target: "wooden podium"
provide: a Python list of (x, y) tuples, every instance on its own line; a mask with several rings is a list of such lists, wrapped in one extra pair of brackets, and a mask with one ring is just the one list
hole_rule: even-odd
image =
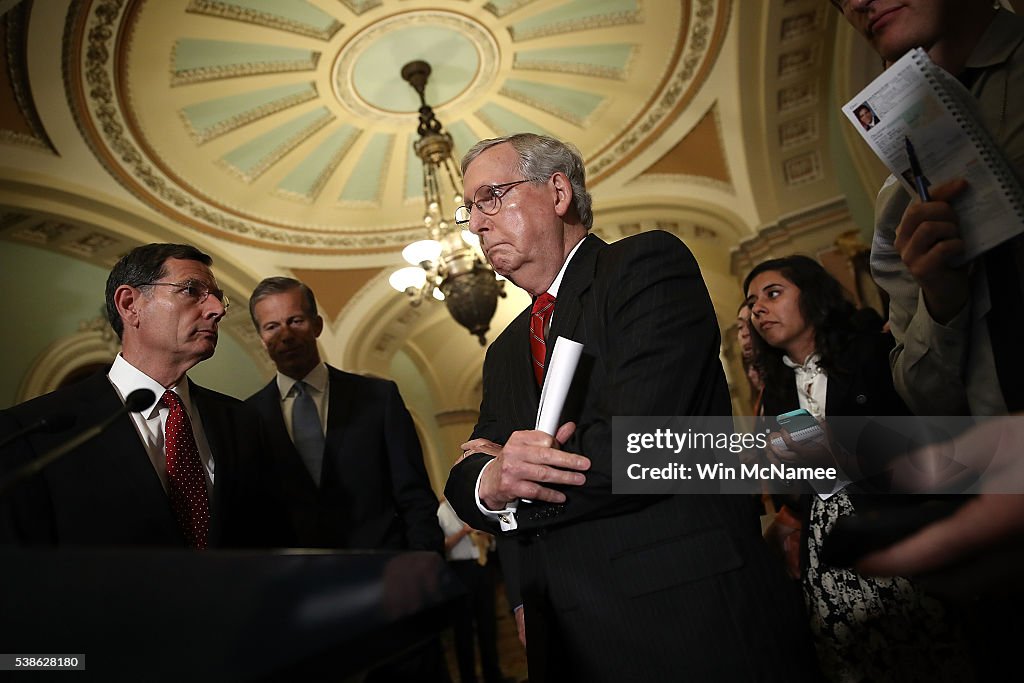
[(332, 681), (350, 678), (435, 635), (448, 624), (448, 604), (465, 592), (436, 553), (327, 552), (298, 550), (273, 552), (112, 549), (28, 549), (0, 548), (0, 652), (22, 655), (84, 655), (86, 671), (105, 680), (121, 679), (144, 680), (268, 680), (327, 672)]

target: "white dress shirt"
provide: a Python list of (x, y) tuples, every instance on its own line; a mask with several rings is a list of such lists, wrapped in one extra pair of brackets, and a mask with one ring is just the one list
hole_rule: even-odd
[[(490, 465), (493, 460), (482, 467), (475, 486), (475, 496), (478, 509), (487, 517), (498, 521), (502, 531), (509, 531), (517, 529), (518, 525), (516, 517), (516, 513), (519, 501), (512, 501), (505, 509), (496, 511), (488, 509), (481, 500), (479, 491), (481, 479), (486, 468)], [(557, 297), (560, 284), (568, 265), (586, 237), (585, 235), (573, 248), (570, 252), (547, 292), (556, 299), (555, 309), (548, 323), (549, 328), (557, 311)]]
[[(169, 493), (166, 466), (166, 458), (164, 438), (164, 428), (170, 409), (162, 403), (161, 398), (166, 389), (158, 382), (136, 368), (118, 353), (107, 376), (123, 403), (127, 396), (137, 389), (148, 389), (154, 392), (156, 398), (153, 404), (138, 412), (130, 414), (152, 464), (157, 473), (165, 492)], [(215, 468), (213, 456), (203, 428), (201, 418), (190, 397), (189, 383), (186, 376), (179, 384), (171, 389), (180, 398), (191, 423), (195, 440), (206, 477), (208, 494), (212, 496)]]
[[(327, 418), (329, 402), (329, 374), (325, 363), (319, 363), (301, 380), (309, 386), (309, 393), (316, 406), (320, 420), (321, 427), (326, 437)], [(292, 412), (296, 393), (292, 390), (299, 380), (290, 377), (279, 372), (276, 377), (281, 399), (281, 406), (284, 422), (290, 438), (294, 441), (292, 430)]]
[[(799, 405), (820, 422), (826, 419), (827, 373), (818, 364), (821, 356), (817, 353), (812, 353), (802, 365), (793, 361), (787, 356), (783, 355), (783, 363), (794, 370)], [(818, 487), (817, 482), (811, 482), (821, 500), (826, 500), (850, 484), (851, 480), (840, 470), (834, 484), (827, 490), (823, 490)]]

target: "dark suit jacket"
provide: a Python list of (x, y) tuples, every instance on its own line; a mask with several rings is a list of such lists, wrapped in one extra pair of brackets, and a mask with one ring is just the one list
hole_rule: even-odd
[(330, 388), (325, 450), (319, 491), (288, 436), (281, 409), (281, 399), (275, 378), (246, 402), (262, 416), (274, 445), (274, 466), (300, 546), (345, 549), (402, 549), (443, 551), (443, 536), (436, 515), (438, 503), (426, 473), (421, 447), (411, 418), (394, 382), (343, 372), (328, 365)]
[[(865, 332), (851, 335), (847, 344), (841, 353), (840, 370), (829, 374), (826, 393), (826, 415), (832, 416), (907, 415), (911, 413), (894, 389), (892, 377), (887, 360), (894, 343), (892, 336), (878, 332)], [(776, 391), (765, 391), (763, 395), (764, 415), (774, 416), (800, 407), (795, 381), (791, 372), (788, 380)]]
[[(861, 459), (861, 466), (867, 471), (881, 471), (888, 461), (908, 451), (912, 439), (892, 431), (871, 418), (875, 416), (907, 416), (912, 414), (895, 390), (888, 360), (894, 341), (891, 335), (874, 332), (851, 334), (839, 358), (839, 370), (828, 374), (825, 409), (834, 438), (848, 451)], [(901, 507), (921, 502), (925, 497), (864, 493), (871, 488), (871, 481), (851, 484), (847, 491), (856, 509), (863, 511), (888, 507)], [(799, 408), (799, 401), (795, 381), (791, 373), (788, 379), (777, 391), (763, 393), (763, 406), (769, 428), (776, 428), (770, 417)], [(798, 500), (787, 503), (797, 507), (805, 528), (809, 525), (811, 499), (807, 493)], [(809, 534), (804, 533), (801, 539), (801, 563), (806, 566)]]
[[(105, 432), (53, 463), (33, 479), (20, 485), (1, 505), (0, 538), (3, 542), (31, 545), (89, 546), (187, 546), (168, 500), (129, 414), (118, 418)], [(214, 490), (211, 500), (211, 547), (269, 547), (289, 544), (286, 521), (267, 481), (266, 447), (257, 415), (236, 399), (190, 383), (190, 395), (200, 415), (215, 464)], [(57, 434), (38, 434), (17, 440), (0, 452), (0, 471), (7, 473), (29, 459), (40, 456), (117, 411), (123, 405), (104, 372), (78, 383), (0, 412), (0, 439), (45, 416), (68, 415), (75, 420), (70, 428)]]
[[(520, 503), (516, 535), (503, 534), (476, 507), (473, 487), (489, 456), (470, 455), (452, 469), (445, 493), (460, 517), (476, 527), (498, 533), (503, 543), (516, 543), (528, 634), (530, 680), (802, 680), (813, 657), (798, 597), (765, 552), (753, 506), (748, 497), (612, 495), (612, 420), (613, 416), (732, 415), (729, 395), (719, 357), (720, 339), (713, 308), (697, 264), (682, 242), (667, 233), (653, 230), (609, 245), (589, 235), (567, 267), (559, 290), (549, 340), (562, 335), (585, 344), (562, 419), (578, 422), (564, 449), (586, 455), (593, 462), (584, 486), (563, 488), (568, 500), (562, 505)], [(533, 428), (539, 395), (530, 366), (528, 308), (492, 344), (486, 356), (481, 416), (473, 435), (504, 443), (513, 431)], [(721, 656), (724, 643), (740, 657)]]

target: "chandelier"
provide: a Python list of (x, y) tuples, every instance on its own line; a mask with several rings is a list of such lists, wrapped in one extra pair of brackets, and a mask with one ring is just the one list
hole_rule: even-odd
[[(463, 203), (461, 172), (451, 157), (453, 145), (451, 136), (445, 131), (425, 99), (425, 87), (432, 68), (425, 61), (412, 61), (402, 68), (401, 75), (418, 93), (420, 100), (418, 131), (419, 138), (414, 144), (414, 151), (423, 163), (424, 224), (428, 239), (411, 242), (402, 252), (403, 258), (412, 265), (398, 270), (389, 277), (392, 288), (409, 295), (412, 306), (418, 306), (426, 299), (444, 300), (451, 317), (477, 337), (481, 345), (485, 344), (490, 321), (496, 309), (498, 296), (505, 297), (504, 280), (499, 278), (485, 261), (476, 236), (453, 222), (454, 209)], [(444, 197), (452, 197), (451, 212), (445, 212)]]

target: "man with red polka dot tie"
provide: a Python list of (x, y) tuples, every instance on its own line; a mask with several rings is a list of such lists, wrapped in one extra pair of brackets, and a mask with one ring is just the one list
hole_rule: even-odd
[(72, 419), (68, 430), (16, 439), (4, 450), (0, 474), (53, 448), (117, 412), (128, 395), (142, 388), (153, 393), (153, 404), (115, 419), (105, 431), (48, 466), (41, 474), (17, 487), (0, 513), (0, 542), (39, 545), (163, 546), (202, 549), (221, 546), (268, 547), (290, 544), (290, 535), (274, 488), (266, 484), (267, 450), (258, 416), (238, 400), (196, 385), (185, 375), (193, 366), (213, 355), (229, 301), (211, 271), (212, 258), (192, 246), (152, 243), (132, 250), (113, 267), (106, 284), (106, 313), (123, 346), (109, 370), (0, 413), (0, 440), (43, 417), (65, 415)]

